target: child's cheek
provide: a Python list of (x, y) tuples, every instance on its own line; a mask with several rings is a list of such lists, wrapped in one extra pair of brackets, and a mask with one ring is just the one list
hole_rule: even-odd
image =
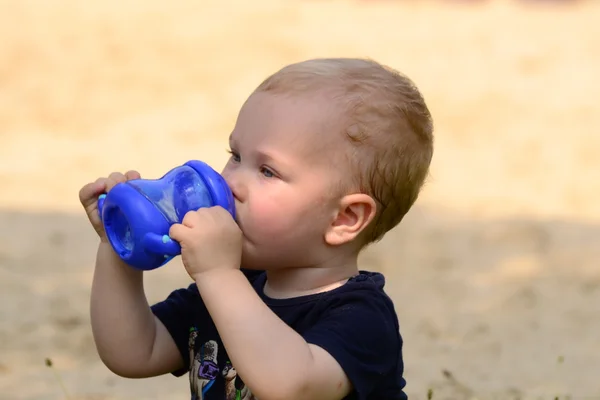
[(275, 202), (265, 202), (260, 204), (256, 204), (256, 206), (252, 211), (253, 226), (261, 231), (261, 236), (273, 236), (277, 237), (283, 233), (290, 229), (290, 221), (291, 217), (290, 212), (286, 212), (286, 210)]

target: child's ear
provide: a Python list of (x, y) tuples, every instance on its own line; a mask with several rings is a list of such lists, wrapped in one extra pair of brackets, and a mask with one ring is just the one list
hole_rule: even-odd
[(353, 240), (365, 229), (375, 216), (376, 212), (376, 203), (371, 197), (365, 194), (352, 194), (343, 197), (340, 202), (333, 220), (325, 234), (325, 240), (327, 244), (334, 246), (342, 245)]

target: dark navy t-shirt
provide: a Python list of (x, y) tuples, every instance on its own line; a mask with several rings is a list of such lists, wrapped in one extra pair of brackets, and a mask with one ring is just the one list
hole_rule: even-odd
[[(402, 343), (397, 317), (391, 300), (383, 290), (385, 280), (382, 274), (362, 271), (342, 286), (328, 292), (287, 299), (271, 299), (262, 292), (266, 281), (265, 272), (244, 270), (245, 274), (260, 297), (276, 315), (296, 331), (307, 341), (324, 349), (336, 359), (353, 385), (353, 392), (345, 399), (358, 400), (394, 400), (407, 398), (403, 391), (405, 384), (403, 376)], [(176, 376), (180, 376), (188, 372), (192, 399), (221, 400), (242, 400), (254, 398), (231, 364), (217, 330), (200, 296), (196, 284), (191, 284), (188, 288), (174, 291), (163, 301), (152, 306), (152, 310), (170, 332), (183, 358), (185, 367), (172, 373)], [(223, 301), (236, 293), (223, 293)]]

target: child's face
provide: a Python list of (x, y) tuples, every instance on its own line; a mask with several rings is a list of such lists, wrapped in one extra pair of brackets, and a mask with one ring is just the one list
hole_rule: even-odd
[(335, 218), (339, 198), (333, 189), (343, 176), (339, 169), (341, 140), (331, 124), (335, 112), (323, 98), (280, 96), (267, 93), (254, 93), (242, 108), (230, 140), (232, 155), (222, 173), (231, 188), (235, 198), (237, 219), (244, 236), (242, 267), (257, 269), (275, 269), (289, 267), (308, 266), (322, 262), (322, 250), (326, 247), (323, 235)]

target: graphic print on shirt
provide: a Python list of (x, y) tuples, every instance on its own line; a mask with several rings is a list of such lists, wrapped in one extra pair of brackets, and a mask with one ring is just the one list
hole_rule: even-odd
[(196, 351), (196, 340), (198, 336), (198, 332), (196, 328), (190, 328), (188, 347), (190, 352), (190, 387), (193, 400), (199, 400), (203, 399), (205, 394), (214, 383), (219, 371), (217, 363), (218, 345), (215, 341), (209, 341), (205, 343)]
[(256, 400), (256, 399), (249, 390), (244, 383), (241, 378), (237, 376), (237, 372), (230, 362), (228, 361), (223, 369), (222, 374), (225, 380), (225, 400)]
[(196, 327), (190, 328), (188, 346), (190, 357), (190, 369), (189, 373), (190, 387), (192, 395), (192, 400), (204, 400), (208, 392), (215, 382), (219, 374), (221, 374), (225, 383), (225, 396), (224, 400), (256, 400), (237, 373), (229, 360), (221, 372), (218, 365), (218, 354), (219, 350), (218, 343), (214, 340), (210, 340), (204, 343), (200, 346), (197, 346), (198, 331)]

